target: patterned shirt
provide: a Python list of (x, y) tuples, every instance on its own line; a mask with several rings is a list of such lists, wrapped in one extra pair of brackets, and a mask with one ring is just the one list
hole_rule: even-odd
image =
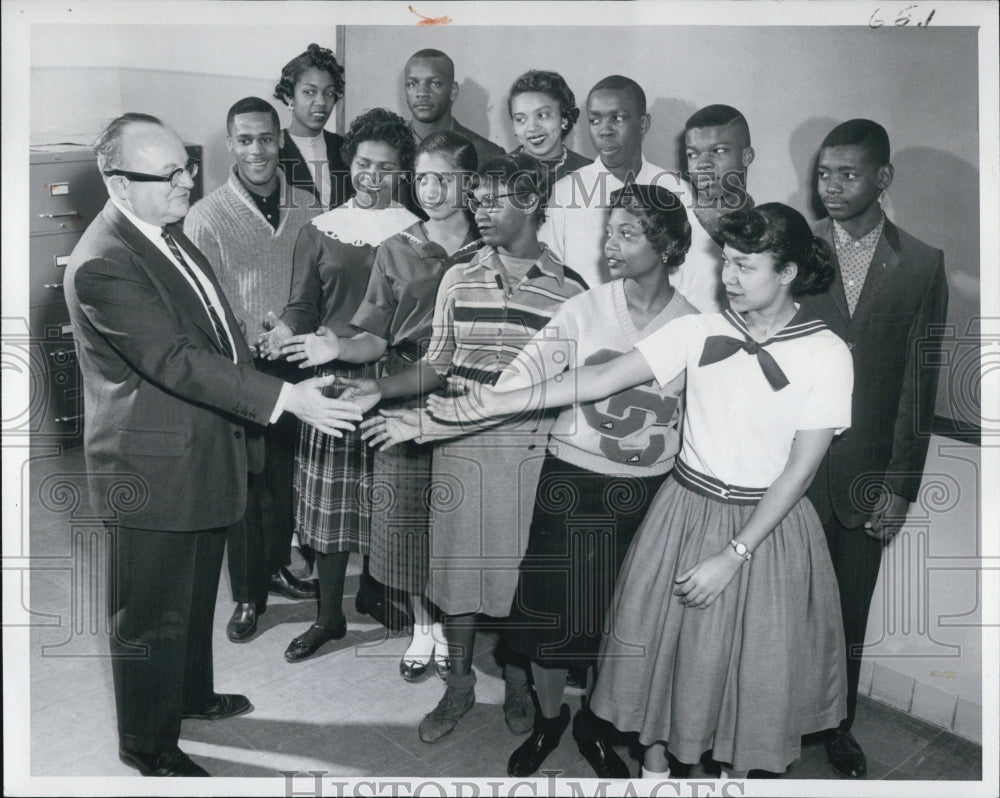
[(834, 239), (846, 297), (850, 313), (853, 315), (879, 240), (884, 227), (885, 217), (883, 213), (876, 227), (859, 239), (855, 239), (835, 220), (833, 224)]
[(584, 291), (587, 286), (576, 273), (565, 267), (543, 245), (543, 251), (516, 285), (505, 284), (504, 273), (497, 251), (490, 247), (483, 247), (469, 264), (456, 265), (445, 274), (438, 292), (433, 321), (433, 337), (424, 361), (441, 375), (449, 373), (469, 381), (493, 384), (501, 372), (518, 354), (535, 333), (546, 325), (563, 301)]

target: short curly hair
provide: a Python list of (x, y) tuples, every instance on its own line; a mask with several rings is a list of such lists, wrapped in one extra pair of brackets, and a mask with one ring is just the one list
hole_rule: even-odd
[(346, 164), (351, 165), (360, 143), (367, 141), (383, 142), (395, 148), (399, 154), (401, 172), (409, 173), (412, 171), (416, 147), (411, 129), (404, 118), (385, 108), (373, 108), (357, 116), (351, 123), (341, 148), (341, 156)]
[(612, 192), (610, 207), (627, 211), (637, 217), (647, 240), (654, 251), (659, 254), (667, 268), (675, 268), (682, 264), (691, 245), (692, 229), (682, 202), (676, 194), (660, 186), (630, 183)]
[(563, 77), (558, 72), (532, 69), (518, 77), (511, 86), (508, 94), (507, 101), (509, 115), (512, 117), (512, 102), (514, 97), (521, 93), (534, 92), (545, 94), (555, 100), (559, 107), (560, 116), (567, 122), (566, 128), (561, 131), (562, 139), (566, 137), (572, 129), (579, 117), (580, 111), (576, 104), (575, 96)]
[(330, 74), (334, 82), (335, 102), (340, 100), (344, 96), (345, 88), (345, 72), (332, 51), (312, 42), (305, 51), (291, 60), (283, 67), (280, 80), (275, 86), (274, 97), (287, 104), (292, 100), (296, 83), (303, 73), (310, 68), (316, 68)]
[(796, 263), (797, 274), (791, 285), (790, 292), (793, 297), (821, 293), (828, 289), (834, 280), (835, 269), (829, 247), (823, 239), (814, 235), (804, 217), (797, 211), (782, 203), (767, 203), (746, 211), (737, 211), (724, 216), (719, 225), (719, 232), (725, 244), (742, 253), (769, 253), (778, 271), (790, 263)]
[(501, 185), (506, 187), (508, 193), (515, 195), (512, 201), (517, 207), (527, 207), (524, 197), (536, 196), (538, 202), (532, 217), (537, 227), (545, 221), (549, 192), (549, 169), (530, 155), (520, 151), (493, 157), (480, 166), (477, 175), (479, 185), (487, 185), (491, 191), (498, 192)]

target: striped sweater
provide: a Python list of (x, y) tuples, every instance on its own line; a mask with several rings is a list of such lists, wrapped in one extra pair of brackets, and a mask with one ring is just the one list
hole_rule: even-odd
[[(280, 209), (281, 218), (277, 230), (265, 219), (240, 181), (234, 166), (227, 182), (195, 204), (184, 220), (184, 232), (204, 254), (214, 269), (225, 294), (242, 325), (249, 344), (253, 346), (263, 329), (261, 322), (270, 310), (279, 316), (288, 300), (291, 282), (293, 251), (301, 229), (320, 212), (311, 195), (297, 188), (291, 188), (291, 203), (283, 202)], [(281, 197), (287, 197), (283, 174), (278, 170)]]
[(495, 248), (483, 247), (469, 263), (456, 265), (445, 274), (438, 291), (433, 324), (433, 337), (424, 361), (440, 374), (450, 373), (469, 380), (492, 383), (539, 329), (543, 328), (565, 300), (586, 290), (585, 282), (545, 249), (521, 280), (514, 286), (505, 286)]

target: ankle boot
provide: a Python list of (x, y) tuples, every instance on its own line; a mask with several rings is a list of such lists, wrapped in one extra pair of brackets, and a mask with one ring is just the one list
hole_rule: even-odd
[(562, 704), (558, 717), (546, 718), (540, 712), (535, 715), (533, 732), (523, 744), (516, 749), (509, 759), (507, 773), (513, 777), (525, 777), (535, 774), (550, 752), (557, 748), (562, 735), (569, 724), (570, 712), (568, 705)]

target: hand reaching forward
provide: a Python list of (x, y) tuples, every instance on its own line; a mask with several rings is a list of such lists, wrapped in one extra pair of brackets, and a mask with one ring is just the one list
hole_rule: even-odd
[(512, 412), (503, 406), (503, 395), (496, 393), (490, 386), (483, 384), (474, 386), (471, 393), (464, 384), (458, 384), (449, 378), (448, 395), (444, 396), (432, 394), (427, 397), (426, 406), (434, 420), (452, 424), (475, 423), (494, 416), (505, 415)]
[(284, 357), (290, 362), (301, 361), (298, 368), (306, 368), (321, 365), (337, 359), (340, 355), (342, 348), (340, 338), (328, 328), (321, 325), (314, 333), (292, 336), (283, 343), (281, 350)]
[(257, 346), (259, 354), (269, 360), (276, 360), (282, 358), (281, 347), (286, 341), (294, 335), (293, 331), (287, 323), (279, 319), (273, 312), (269, 310), (267, 318), (261, 323), (266, 331), (258, 337)]
[(378, 382), (374, 379), (341, 377), (337, 383), (344, 389), (338, 397), (344, 401), (352, 401), (359, 405), (365, 413), (381, 401), (382, 395)]
[(743, 563), (741, 558), (730, 552), (720, 552), (703, 560), (676, 578), (674, 583), (678, 585), (673, 594), (679, 598), (681, 603), (688, 607), (703, 609), (709, 607), (728, 585)]
[(399, 409), (395, 410), (383, 409), (380, 414), (368, 419), (362, 423), (362, 439), (368, 441), (369, 446), (383, 450), (387, 449), (399, 443), (416, 438), (420, 435), (419, 412), (412, 409)]
[(292, 385), (284, 409), (326, 434), (335, 437), (342, 437), (342, 430), (352, 431), (356, 428), (352, 422), (361, 421), (363, 413), (361, 408), (356, 403), (339, 399), (332, 399), (323, 395), (323, 388), (333, 383), (335, 378), (332, 374), (324, 377), (315, 377)]

